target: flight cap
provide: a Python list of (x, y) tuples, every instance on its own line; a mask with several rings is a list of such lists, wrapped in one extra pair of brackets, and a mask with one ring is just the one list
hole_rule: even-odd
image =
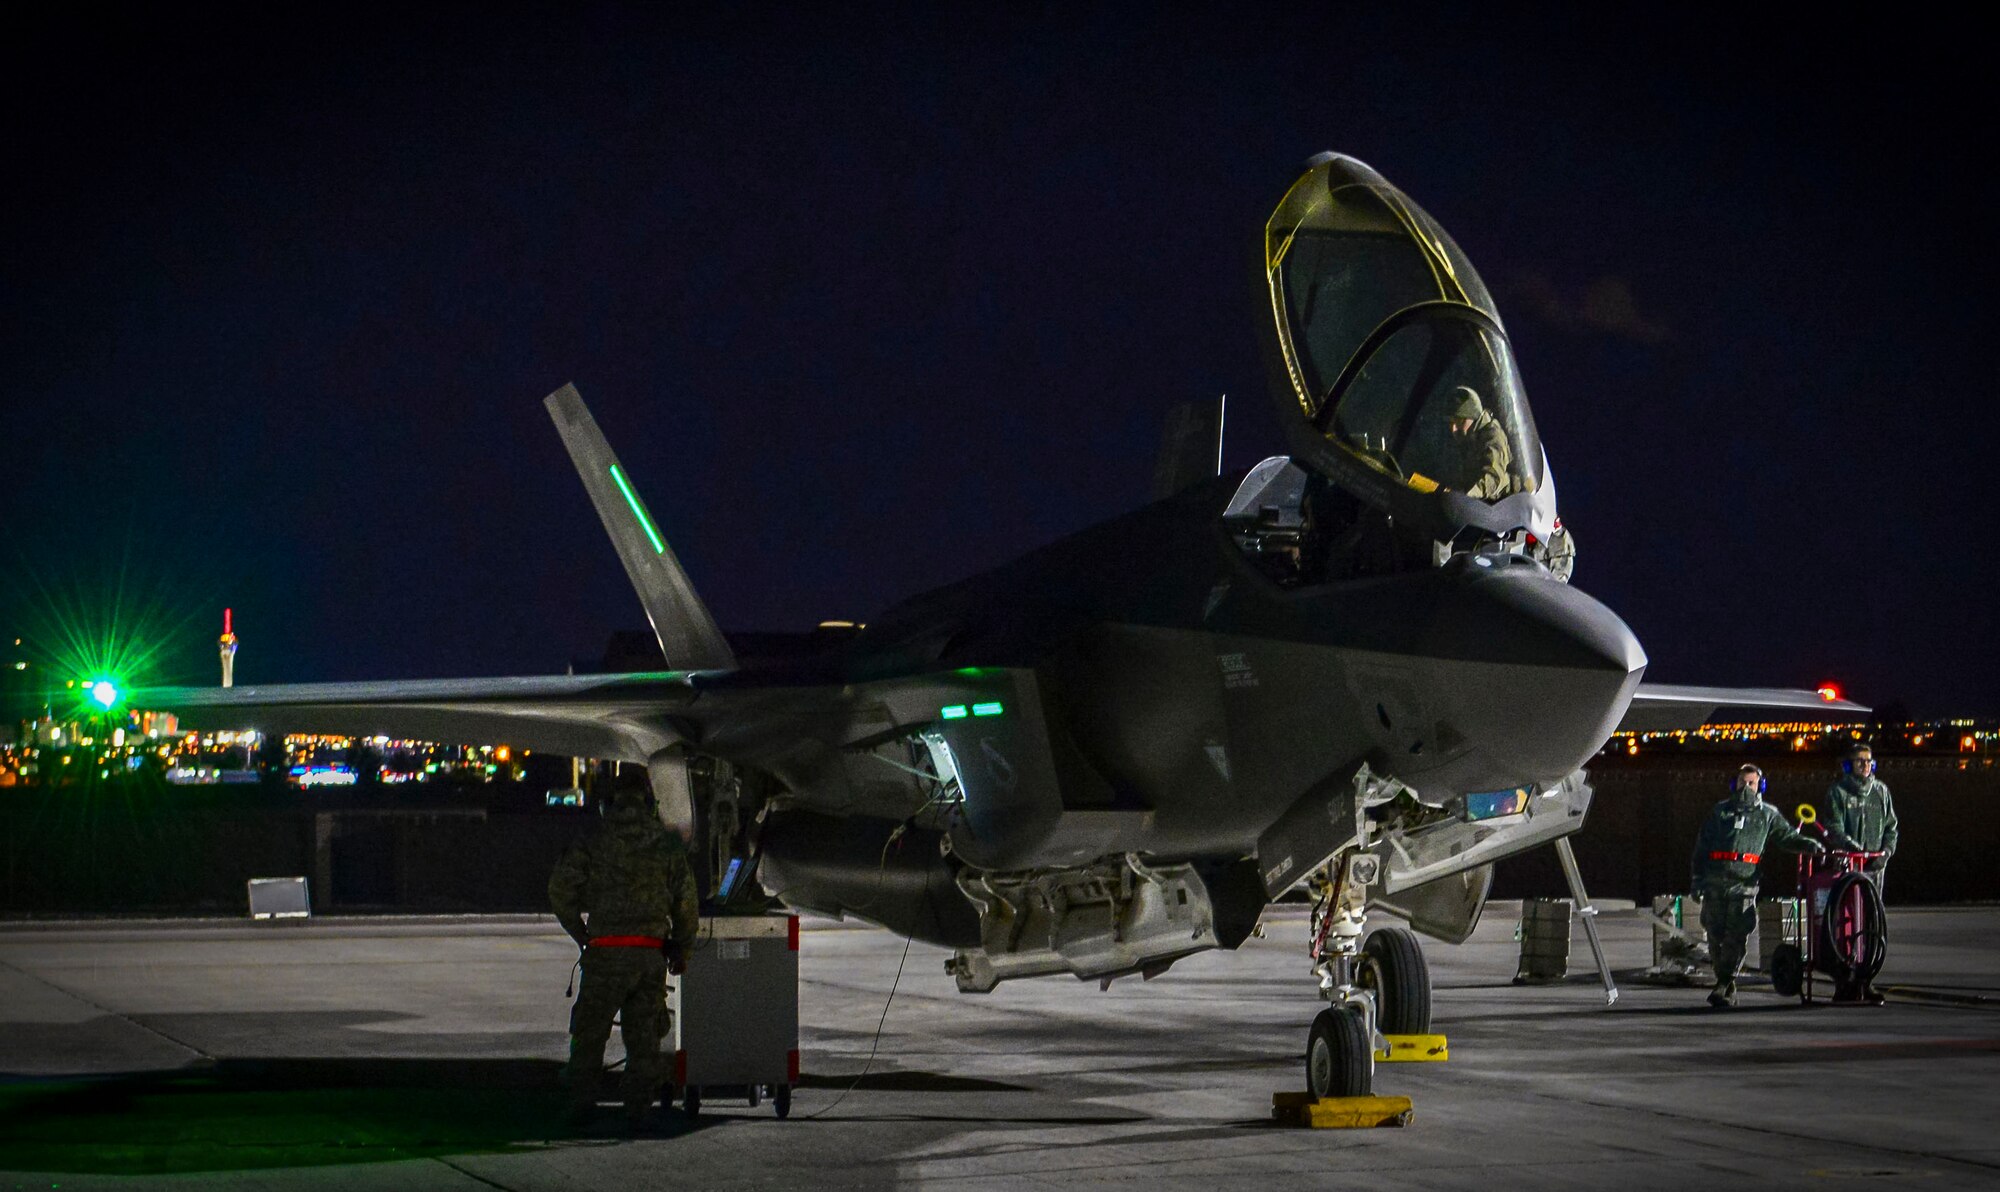
[(1469, 386), (1460, 385), (1453, 389), (1450, 396), (1452, 401), (1450, 418), (1454, 421), (1465, 419), (1477, 420), (1486, 413), (1478, 393)]

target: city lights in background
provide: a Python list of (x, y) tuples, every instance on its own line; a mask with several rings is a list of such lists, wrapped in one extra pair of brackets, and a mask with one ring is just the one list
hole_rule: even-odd
[(1705, 725), (1697, 729), (1614, 733), (1603, 752), (1634, 756), (1646, 750), (1680, 751), (1762, 747), (1797, 753), (1841, 749), (1866, 740), (1879, 750), (1922, 755), (1950, 754), (1983, 756), (1982, 764), (1992, 765), (2000, 751), (2000, 725), (1963, 719), (1884, 725), (1847, 722), (1771, 721)]

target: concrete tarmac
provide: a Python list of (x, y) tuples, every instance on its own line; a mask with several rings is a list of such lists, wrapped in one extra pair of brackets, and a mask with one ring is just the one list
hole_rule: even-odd
[[(670, 1110), (650, 1137), (620, 1138), (612, 1111), (601, 1127), (566, 1133), (556, 1122), (555, 1069), (565, 1053), (565, 981), (576, 952), (548, 918), (318, 920), (306, 925), (165, 922), (11, 924), (0, 934), (0, 1188), (590, 1188), (946, 1185), (961, 1189), (1092, 1184), (1421, 1188), (2000, 1187), (2000, 908), (1894, 910), (1886, 983), (1913, 991), (1877, 1009), (1804, 1008), (1753, 987), (1735, 1012), (1709, 1011), (1700, 990), (1650, 987), (1630, 980), (1650, 959), (1649, 928), (1630, 914), (1602, 922), (1624, 994), (1607, 1010), (1594, 979), (1515, 987), (1514, 907), (1495, 903), (1468, 945), (1427, 944), (1449, 1063), (1379, 1065), (1376, 1091), (1413, 1097), (1416, 1120), (1406, 1129), (1311, 1131), (1269, 1125), (1271, 1093), (1302, 1088), (1306, 1028), (1318, 1008), (1298, 910), (1273, 910), (1267, 938), (1184, 961), (1155, 981), (1120, 980), (1108, 991), (1064, 977), (1015, 982), (983, 997), (957, 994), (937, 948), (911, 945), (871, 1069), (862, 1077), (905, 944), (880, 930), (808, 921), (801, 954), (803, 1078), (789, 1122), (762, 1108), (710, 1101), (697, 1122)], [(1588, 968), (1580, 930), (1573, 962)]]

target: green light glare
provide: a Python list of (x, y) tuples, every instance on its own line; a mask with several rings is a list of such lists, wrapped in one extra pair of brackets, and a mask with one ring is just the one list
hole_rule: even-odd
[(210, 618), (220, 619), (221, 601), (190, 597), (164, 577), (148, 577), (148, 568), (130, 559), (94, 560), (88, 556), (65, 560), (60, 572), (45, 573), (26, 563), (12, 573), (0, 565), (0, 603), (19, 603), (19, 628), (10, 636), (21, 638), (28, 673), (42, 678), (28, 694), (55, 716), (97, 716), (123, 709), (133, 688), (197, 675), (182, 657), (204, 657), (212, 667), (215, 654), (196, 645), (214, 642)]
[(940, 715), (942, 719), (953, 720), (965, 718), (968, 714), (966, 705), (953, 705), (941, 708)]
[(651, 543), (657, 554), (665, 554), (665, 544), (635, 492), (623, 474), (619, 465), (610, 465), (609, 471), (611, 476)]
[(971, 710), (973, 715), (981, 717), (1002, 715), (1003, 707), (1000, 702), (987, 702), (973, 705)]

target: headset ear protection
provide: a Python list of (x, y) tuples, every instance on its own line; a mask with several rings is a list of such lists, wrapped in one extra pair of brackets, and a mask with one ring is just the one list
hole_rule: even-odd
[[(1852, 754), (1842, 759), (1842, 771), (1846, 774), (1850, 774), (1854, 773), (1856, 759)], [(1872, 765), (1873, 759), (1871, 754), (1869, 761)]]
[[(1755, 772), (1757, 776), (1757, 792), (1760, 796), (1768, 792), (1768, 777), (1760, 770)], [(1752, 771), (1740, 771), (1730, 786), (1732, 793), (1740, 786), (1741, 778)]]

